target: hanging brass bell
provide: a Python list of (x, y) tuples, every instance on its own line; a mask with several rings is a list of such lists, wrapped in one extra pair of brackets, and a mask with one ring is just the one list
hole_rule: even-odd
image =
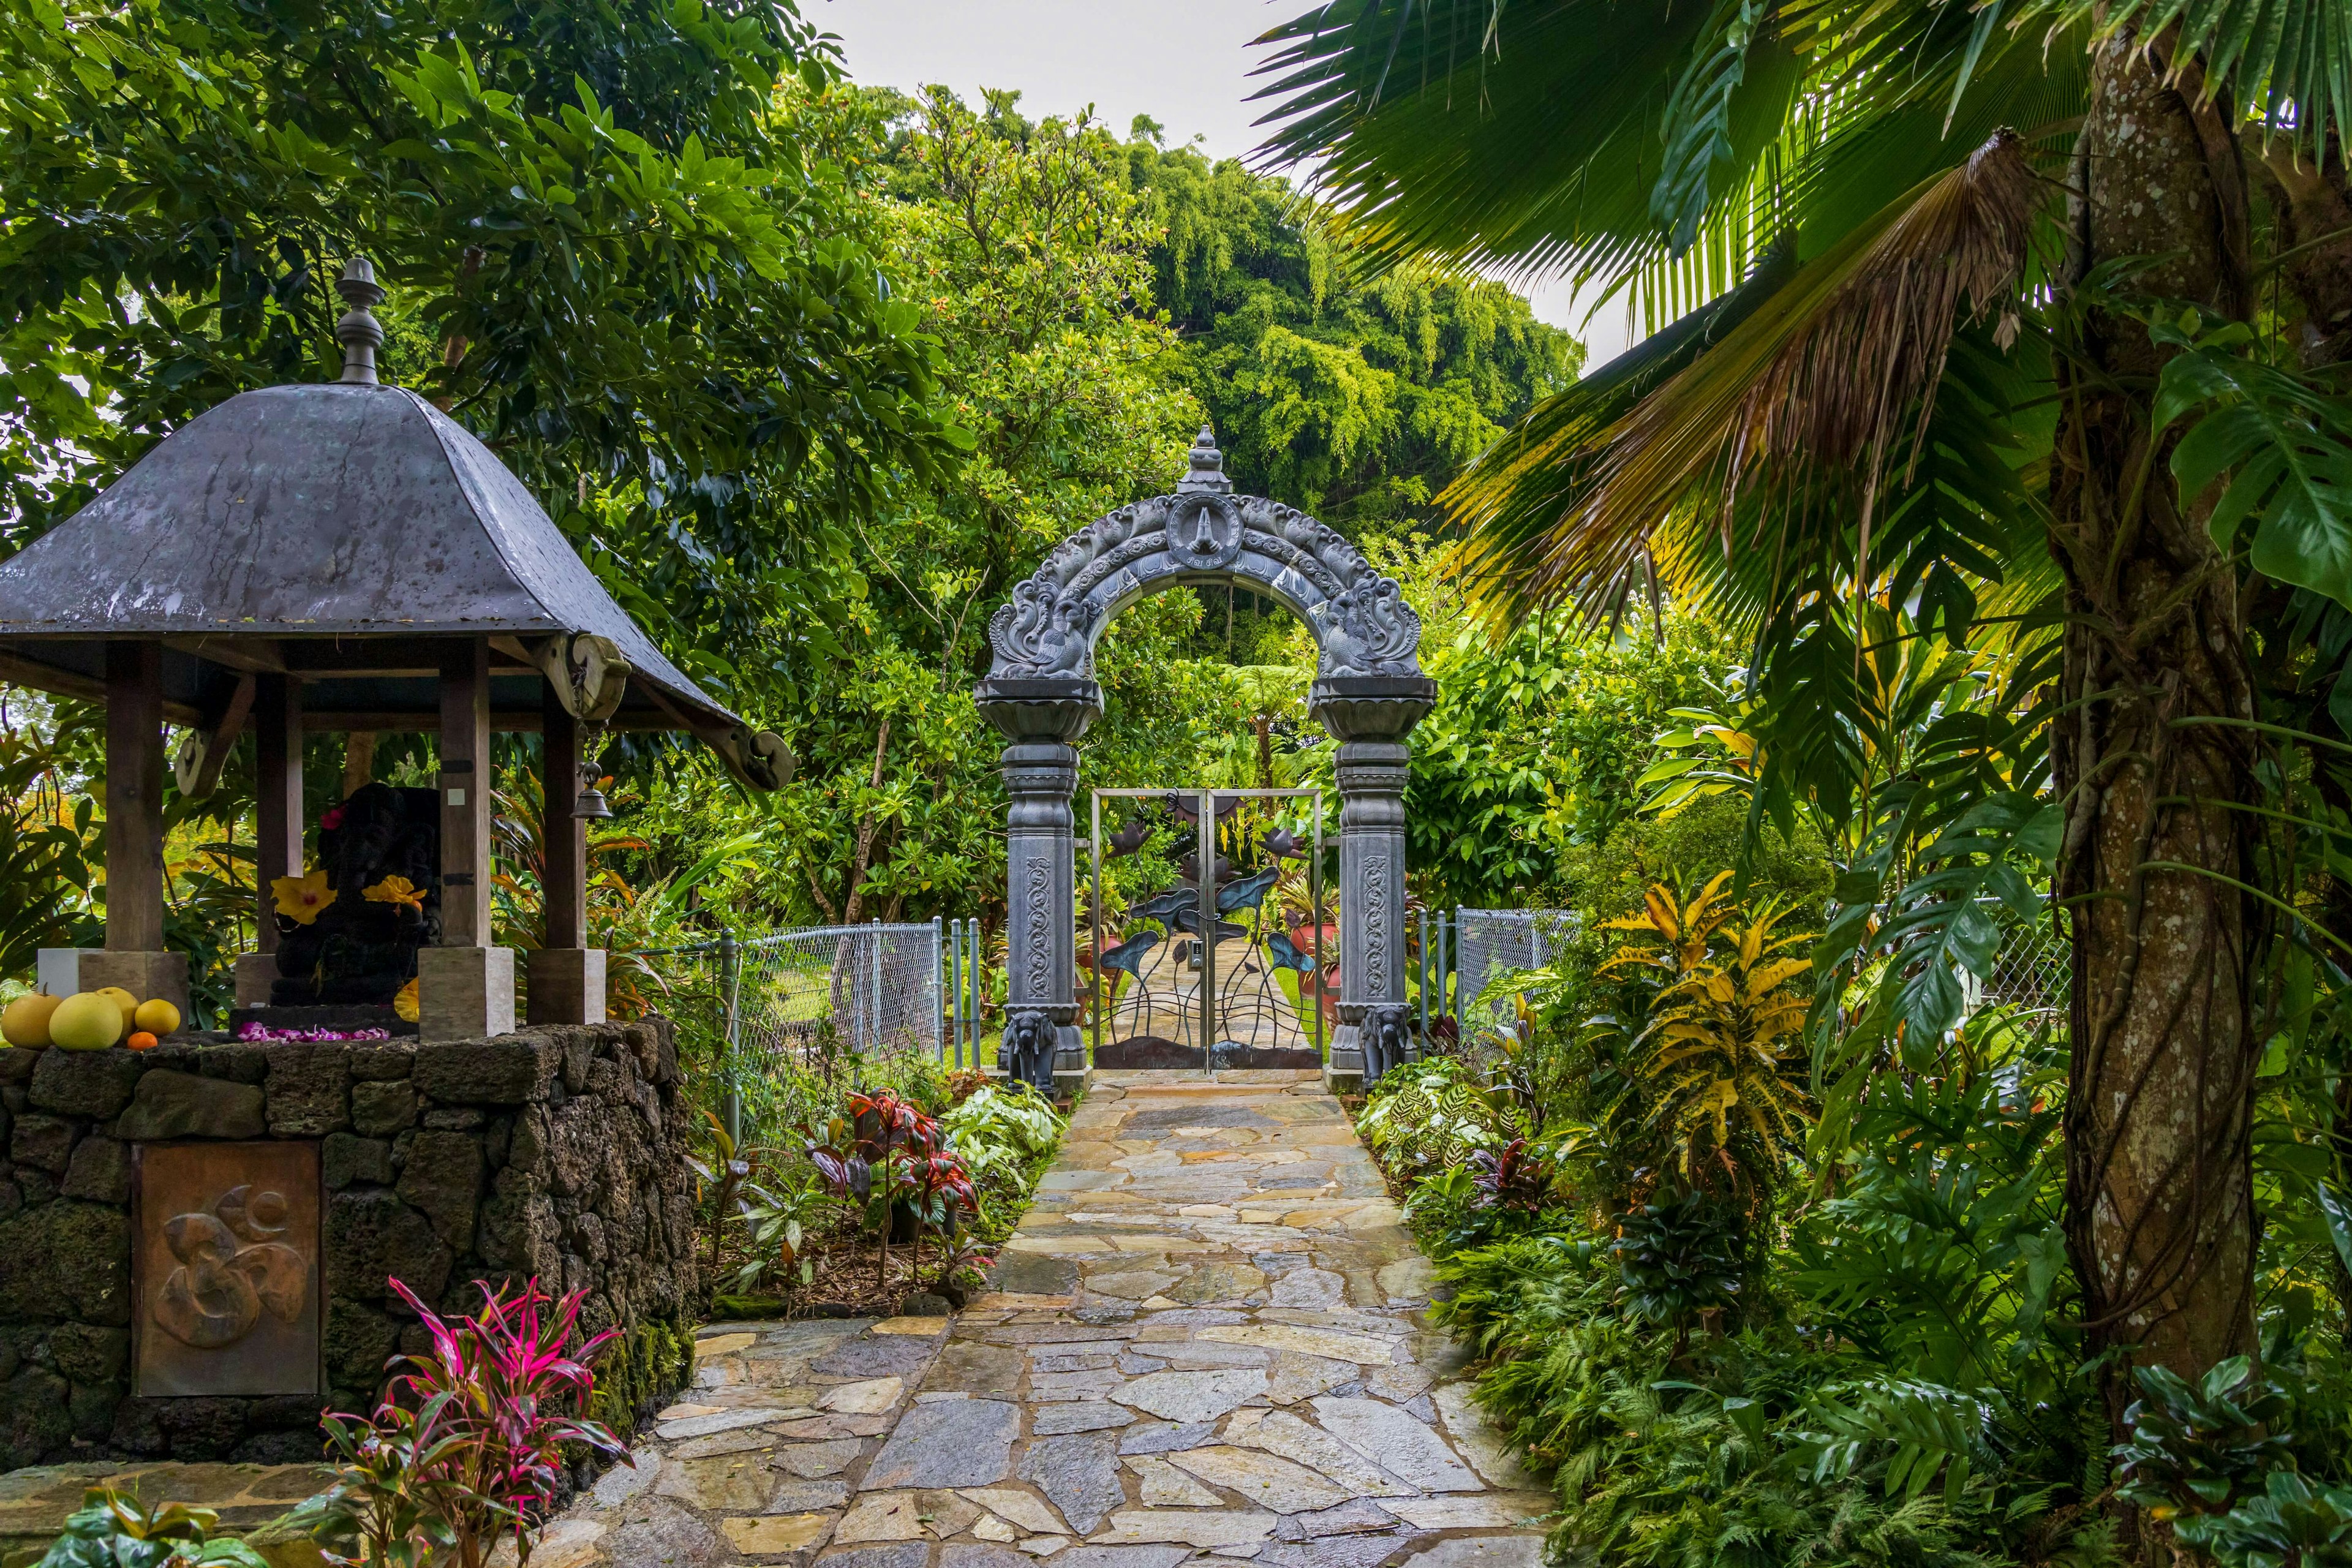
[(602, 776), (601, 765), (596, 761), (583, 763), (582, 769), (582, 786), (571, 813), (576, 819), (610, 819), (614, 814), (606, 798), (597, 787)]

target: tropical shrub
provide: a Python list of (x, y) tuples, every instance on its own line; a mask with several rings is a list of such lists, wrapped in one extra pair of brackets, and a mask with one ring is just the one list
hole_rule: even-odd
[(1638, 1106), (1645, 1137), (1683, 1182), (1755, 1194), (1769, 1188), (1782, 1157), (1801, 1145), (1808, 1110), (1804, 1094), (1790, 1079), (1785, 1047), (1801, 1037), (1809, 1003), (1787, 984), (1811, 965), (1787, 953), (1804, 939), (1773, 934), (1789, 911), (1770, 902), (1745, 916), (1725, 895), (1733, 873), (1723, 871), (1693, 894), (1678, 894), (1661, 883), (1647, 889), (1643, 910), (1608, 923), (1636, 936), (1599, 968), (1598, 976), (1622, 980), (1636, 992), (1640, 1026), (1624, 1044), (1629, 1068), (1628, 1100)]
[(214, 1537), (219, 1517), (215, 1510), (167, 1502), (150, 1509), (103, 1486), (86, 1490), (82, 1508), (68, 1518), (64, 1531), (37, 1562), (34, 1568), (268, 1568), (267, 1560), (240, 1539)]
[(532, 1279), (513, 1293), (481, 1283), (482, 1306), (468, 1317), (445, 1321), (396, 1278), (390, 1286), (416, 1314), (433, 1343), (429, 1352), (406, 1357), (373, 1417), (331, 1415), (322, 1423), (335, 1459), (333, 1486), (299, 1510), (351, 1568), (407, 1568), (430, 1563), (454, 1568), (483, 1568), (499, 1540), (510, 1540), (523, 1557), (563, 1475), (566, 1444), (627, 1463), (627, 1444), (585, 1415), (595, 1388), (589, 1363), (618, 1330), (582, 1336), (578, 1321), (585, 1289), (555, 1299)]

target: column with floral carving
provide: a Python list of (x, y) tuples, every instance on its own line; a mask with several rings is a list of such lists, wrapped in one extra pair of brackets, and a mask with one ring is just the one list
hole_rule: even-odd
[(1408, 1057), (1405, 984), (1406, 818), (1403, 797), (1409, 776), (1409, 731), (1433, 706), (1434, 684), (1416, 675), (1323, 679), (1315, 686), (1314, 712), (1340, 743), (1336, 767), (1340, 796), (1340, 1003), (1326, 1072), (1327, 1082), (1338, 1092), (1368, 1083)]
[(1004, 678), (991, 676), (977, 693), (980, 709), (1008, 740), (999, 763), (1009, 795), (1006, 900), (1008, 992), (1000, 1064), (1015, 1078), (1048, 1092), (1081, 1087), (1087, 1069), (1076, 990), (1072, 795), (1076, 778), (1076, 742), (1100, 710), (1100, 689), (1090, 680), (1072, 677)]

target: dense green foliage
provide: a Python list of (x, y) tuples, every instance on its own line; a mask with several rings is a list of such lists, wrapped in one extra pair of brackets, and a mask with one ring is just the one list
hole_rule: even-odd
[[(1640, 990), (1595, 942), (1528, 984), (1538, 1015), (1516, 1047), (1557, 1065), (1494, 1074), (1560, 1090), (1526, 1133), (1565, 1149), (1559, 1177), (1592, 1213), (1521, 1266), (1548, 1287), (1475, 1324), (1518, 1347), (1486, 1384), (1559, 1471), (1571, 1561), (2325, 1563), (2345, 1552), (2342, 1349), (2352, 1297), (2352, 1226), (2346, 1225), (2347, 834), (2352, 437), (2344, 369), (2352, 350), (2352, 182), (2337, 150), (2352, 93), (2352, 8), (2336, 0), (2185, 5), (1877, 0), (1639, 8), (1556, 0), (1338, 0), (1276, 26), (1274, 153), (1313, 171), (1339, 235), (1389, 264), (1551, 268), (1637, 304), (1654, 335), (1529, 413), (1439, 500), (1498, 641), (1565, 607), (1599, 619), (1661, 591), (1738, 637), (1741, 677), (1682, 713), (1641, 781), (1659, 824), (1746, 816), (1731, 853), (1679, 866), (1637, 915), (1661, 930), (1705, 876), (1811, 842), (1831, 871), (1801, 1036), (1731, 1071), (1735, 1036), (1791, 1003), (1726, 983), (1706, 1010)], [(1748, 1275), (1719, 1321), (1593, 1246), (1684, 1213), (1704, 1194), (1736, 1210)], [(1727, 1138), (1772, 1077), (1801, 1096), (1811, 1127), (1764, 1183)], [(1696, 1074), (1720, 1112), (1717, 1163), (1667, 1157), (1658, 1133)], [(1642, 1250), (1703, 1280), (1717, 1254), (1696, 1224)], [(2022, 986), (2007, 961), (2043, 939), (2071, 952), (2053, 980)], [(1687, 1341), (1625, 1321), (1636, 1302), (1664, 1303)], [(1712, 934), (1676, 964), (1731, 969)]]
[(1392, 271), (1367, 280), (1349, 249), (1322, 232), (1288, 183), (1181, 147), (1166, 149), (1147, 122), (1125, 146), (1132, 183), (1165, 237), (1151, 250), (1153, 297), (1181, 340), (1185, 380), (1213, 417), (1239, 489), (1282, 499), (1350, 533), (1428, 519), (1434, 494), (1538, 401), (1572, 381), (1583, 354), (1564, 331), (1535, 322), (1525, 301), (1497, 284), (1445, 275)]

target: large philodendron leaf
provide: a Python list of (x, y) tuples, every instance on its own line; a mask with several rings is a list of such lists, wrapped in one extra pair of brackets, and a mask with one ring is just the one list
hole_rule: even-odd
[(2245, 356), (2253, 330), (2239, 322), (2210, 327), (2193, 307), (2173, 315), (2158, 313), (2151, 322), (2151, 336), (2180, 348), (2162, 372), (2151, 424), (2158, 434), (2184, 420), (2190, 420), (2169, 461), (2185, 506), (2214, 492), (2207, 524), (2217, 545), (2226, 552), (2251, 523), (2250, 564), (2276, 582), (2306, 588), (2352, 608), (2352, 413), (2334, 392), (2277, 367)]

